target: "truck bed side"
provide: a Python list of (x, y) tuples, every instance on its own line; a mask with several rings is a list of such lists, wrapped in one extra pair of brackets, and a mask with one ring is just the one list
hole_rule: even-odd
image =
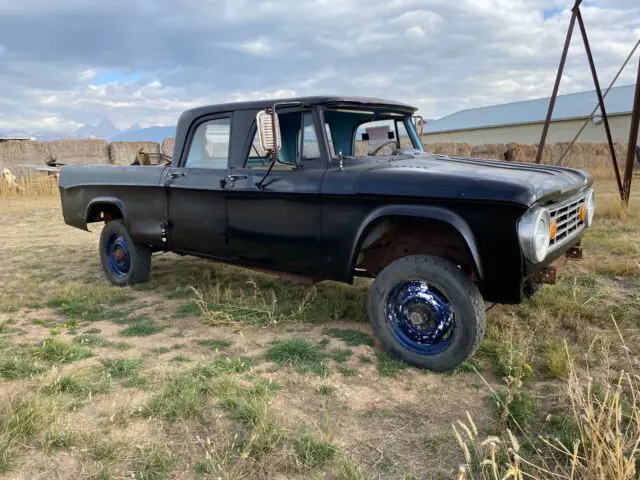
[(122, 167), (104, 166), (77, 167), (73, 166), (64, 166), (61, 171), (59, 182), (63, 215), (66, 223), (78, 228), (87, 230), (87, 223), (95, 219), (95, 213), (105, 208), (120, 213), (134, 241), (162, 248), (162, 223), (166, 221), (167, 201), (162, 178), (167, 167), (153, 166), (126, 166)]

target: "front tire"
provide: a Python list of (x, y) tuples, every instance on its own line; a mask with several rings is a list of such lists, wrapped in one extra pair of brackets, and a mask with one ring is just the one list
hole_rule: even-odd
[(485, 327), (485, 313), (483, 299), (477, 287), (463, 271), (454, 264), (439, 257), (424, 255), (402, 257), (383, 269), (372, 284), (368, 299), (368, 315), (374, 331), (386, 351), (414, 366), (436, 371), (449, 371), (473, 355), (483, 338)]
[(151, 258), (151, 251), (150, 246), (134, 243), (123, 221), (119, 220), (112, 220), (105, 224), (100, 237), (100, 256), (105, 275), (109, 281), (116, 285), (122, 286), (146, 282), (149, 277)]

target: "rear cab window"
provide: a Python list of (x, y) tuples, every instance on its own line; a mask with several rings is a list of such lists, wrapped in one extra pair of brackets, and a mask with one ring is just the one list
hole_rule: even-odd
[(228, 164), (231, 127), (231, 117), (226, 117), (207, 121), (199, 125), (194, 133), (186, 160), (185, 167), (190, 168), (221, 169), (226, 169)]

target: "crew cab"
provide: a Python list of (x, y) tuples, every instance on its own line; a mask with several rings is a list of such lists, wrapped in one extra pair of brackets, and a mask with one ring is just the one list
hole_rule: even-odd
[(578, 257), (580, 240), (593, 220), (594, 198), (591, 175), (574, 169), (471, 158), (457, 158), (427, 153), (417, 132), (413, 106), (379, 99), (327, 96), (225, 104), (196, 108), (182, 113), (177, 126), (172, 163), (159, 166), (64, 166), (58, 179), (65, 223), (84, 230), (91, 222), (106, 222), (100, 237), (100, 256), (106, 277), (117, 286), (147, 281), (153, 252), (170, 251), (315, 281), (330, 280), (351, 283), (355, 275), (373, 278), (367, 305), (371, 325), (385, 350), (415, 366), (436, 370), (451, 370), (474, 353), (485, 330), (485, 302), (515, 304), (535, 293), (540, 281), (552, 282), (555, 264), (568, 256)]

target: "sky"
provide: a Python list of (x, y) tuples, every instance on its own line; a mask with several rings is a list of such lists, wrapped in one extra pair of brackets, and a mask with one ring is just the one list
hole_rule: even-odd
[[(100, 0), (0, 0), (0, 129), (71, 131), (106, 117), (123, 129), (134, 123), (142, 125), (174, 125), (181, 111), (200, 105), (254, 99), (324, 94), (375, 96), (416, 105), (425, 118), (436, 118), (462, 109), (550, 95), (570, 15), (571, 1), (547, 0)], [(606, 87), (640, 35), (640, 2), (636, 0), (584, 0), (582, 9), (601, 82)], [(592, 89), (593, 84), (577, 27), (560, 90), (561, 94)], [(619, 80), (618, 85), (634, 83), (638, 63), (637, 56)]]

